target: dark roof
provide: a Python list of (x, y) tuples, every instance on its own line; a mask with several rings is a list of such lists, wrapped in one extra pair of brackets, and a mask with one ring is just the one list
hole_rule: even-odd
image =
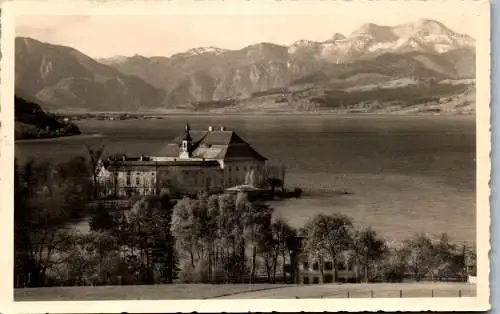
[[(233, 131), (230, 130), (196, 131), (189, 130), (189, 134), (192, 139), (192, 146), (193, 148), (192, 157), (198, 158), (215, 159), (242, 158), (252, 158), (261, 160), (265, 160), (268, 158), (263, 157), (238, 135)], [(181, 142), (185, 136), (184, 134), (175, 138), (172, 143), (167, 144), (163, 149), (158, 152), (156, 156), (169, 157), (175, 157), (179, 156)]]

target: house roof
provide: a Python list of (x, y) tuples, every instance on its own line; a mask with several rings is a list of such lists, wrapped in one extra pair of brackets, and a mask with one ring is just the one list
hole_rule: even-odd
[[(189, 135), (192, 140), (192, 157), (196, 158), (215, 159), (248, 158), (263, 160), (268, 159), (261, 155), (237, 134), (231, 130), (215, 130), (209, 131), (189, 130)], [(165, 157), (177, 157), (180, 153), (181, 142), (187, 136), (183, 134), (174, 139), (172, 143), (168, 143), (155, 155)]]

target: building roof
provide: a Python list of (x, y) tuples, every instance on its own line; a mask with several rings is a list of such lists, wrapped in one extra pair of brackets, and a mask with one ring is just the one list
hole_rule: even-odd
[[(261, 160), (267, 160), (238, 135), (233, 130), (209, 130), (205, 131), (193, 130), (189, 130), (189, 135), (192, 140), (192, 157), (196, 158), (215, 159), (249, 158)], [(186, 137), (185, 133), (173, 139), (172, 143), (169, 143), (155, 155), (165, 157), (175, 157), (179, 156), (181, 144), (182, 140)]]

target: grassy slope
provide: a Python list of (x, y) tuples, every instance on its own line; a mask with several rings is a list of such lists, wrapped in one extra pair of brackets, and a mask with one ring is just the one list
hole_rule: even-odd
[[(213, 108), (210, 112), (233, 113), (268, 113), (272, 112), (281, 113), (318, 111), (340, 113), (353, 113), (398, 114), (413, 114), (436, 113), (432, 110), (438, 109), (443, 113), (452, 114), (475, 113), (475, 93), (473, 86), (463, 83), (459, 84), (447, 83), (430, 86), (407, 79), (400, 79), (383, 83), (369, 84), (345, 90), (328, 89), (324, 90), (316, 89), (294, 92), (290, 95), (285, 96), (271, 94), (247, 99), (236, 105), (219, 108)], [(284, 101), (277, 101), (280, 97)]]
[(20, 289), (15, 289), (14, 296), (16, 301), (38, 301), (57, 300), (61, 301), (68, 300), (105, 300), (128, 299), (156, 300), (165, 299), (203, 299), (212, 298), (253, 291), (259, 291), (263, 289), (274, 289), (286, 286), (281, 284), (243, 284), (239, 285), (235, 284), (221, 285), (197, 284), (173, 284), (171, 285), (153, 285), (131, 286), (112, 286), (90, 287), (52, 287)]

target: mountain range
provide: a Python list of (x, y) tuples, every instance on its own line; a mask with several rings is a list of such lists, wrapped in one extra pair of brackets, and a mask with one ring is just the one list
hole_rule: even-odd
[[(278, 97), (297, 98), (308, 101), (321, 95), (334, 92), (358, 93), (365, 86), (373, 86), (373, 89), (387, 88), (389, 82), (398, 82), (392, 90), (397, 96), (402, 81), (424, 88), (420, 89), (437, 97), (448, 96), (464, 92), (465, 88), (456, 88), (457, 84), (435, 84), (436, 82), (457, 81), (475, 78), (475, 40), (470, 36), (456, 33), (437, 21), (423, 19), (414, 22), (395, 26), (382, 26), (370, 23), (364, 25), (347, 36), (336, 33), (322, 42), (299, 40), (289, 46), (266, 43), (257, 43), (238, 50), (230, 50), (214, 47), (199, 47), (167, 57), (121, 56), (95, 60), (72, 48), (44, 43), (28, 38), (16, 38), (16, 89), (33, 96), (53, 109), (79, 109), (97, 111), (138, 111), (151, 109), (182, 108), (198, 110), (208, 103), (213, 107), (252, 101), (257, 97), (274, 94)], [(335, 98), (327, 97), (329, 102), (336, 102)], [(301, 106), (290, 106), (291, 111)]]

